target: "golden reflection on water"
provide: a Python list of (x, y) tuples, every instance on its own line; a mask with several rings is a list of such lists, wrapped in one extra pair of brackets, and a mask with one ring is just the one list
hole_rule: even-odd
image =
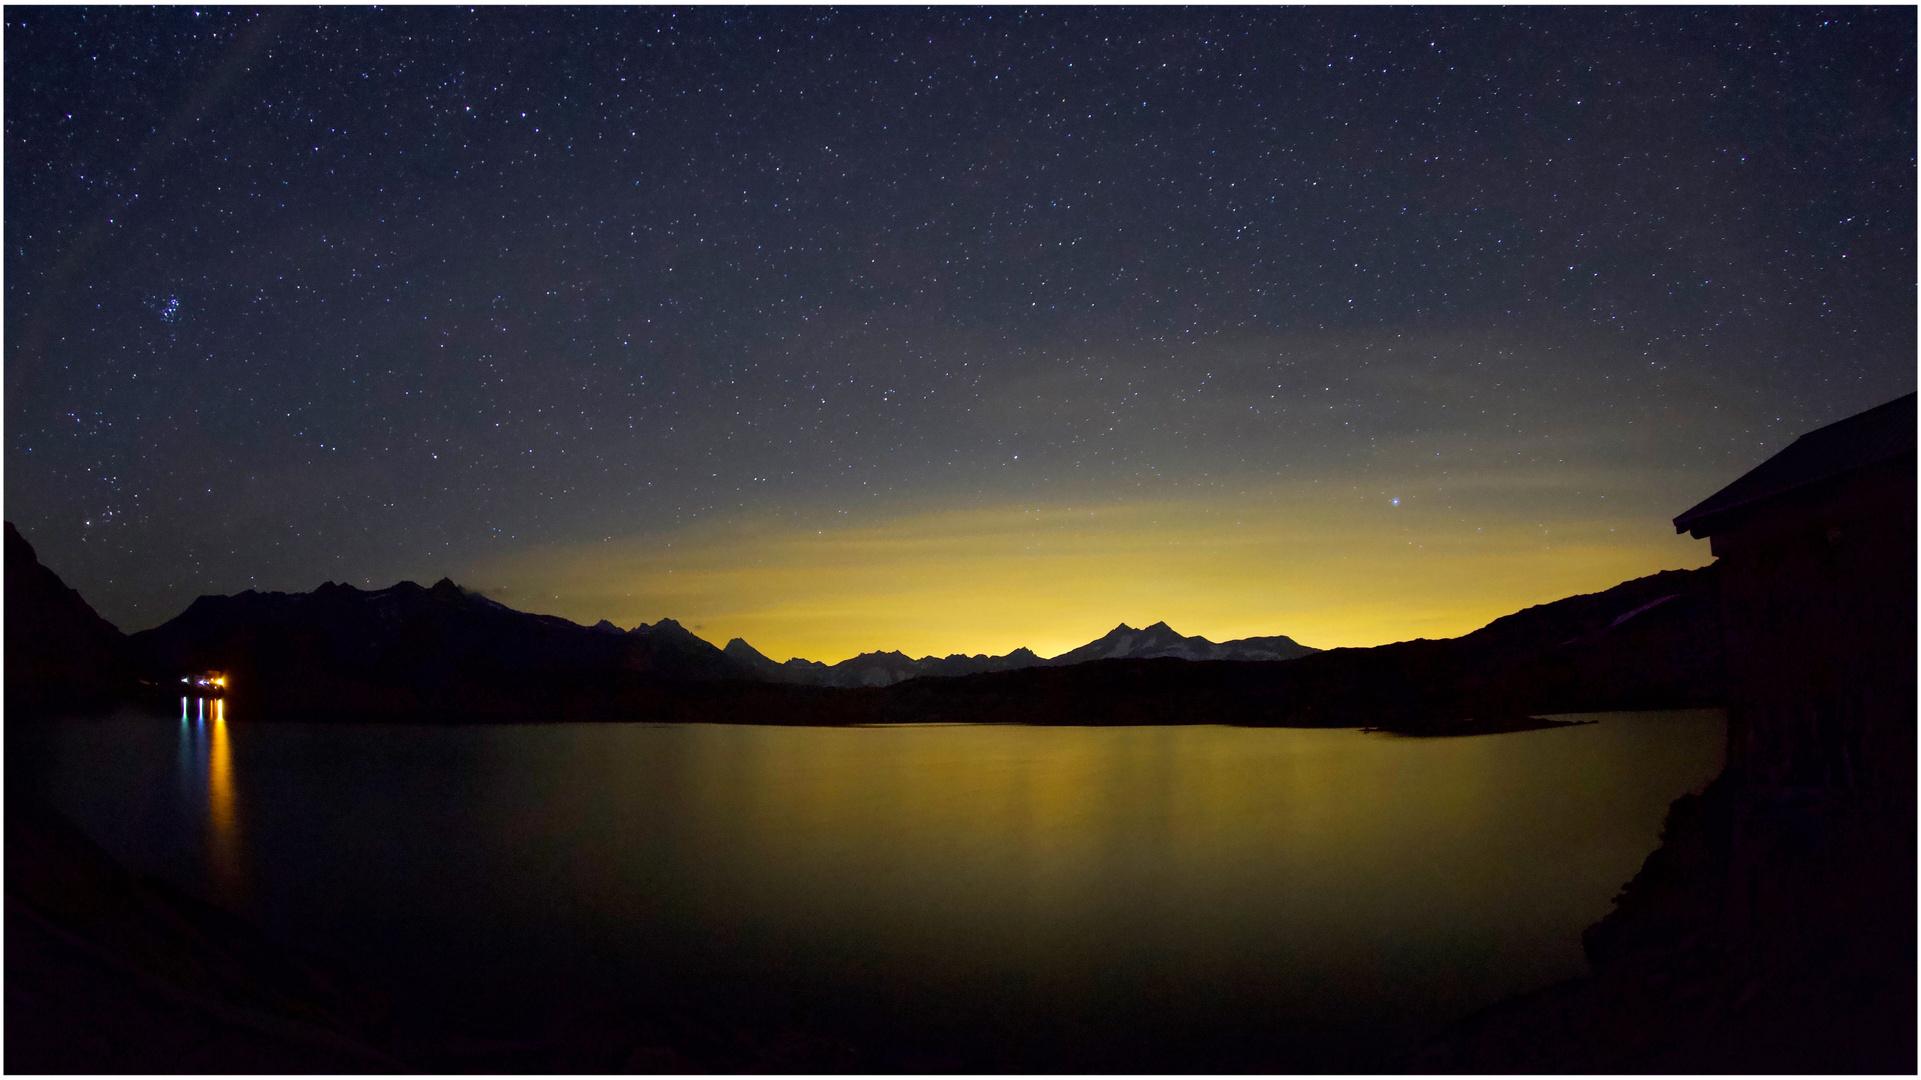
[[(217, 883), (229, 897), (236, 895), (241, 884), (240, 841), (237, 824), (231, 741), (224, 708), (224, 698), (214, 698), (211, 703), (213, 714), (207, 760), (209, 830), (211, 863)], [(202, 698), (203, 710), (208, 702)]]
[[(929, 980), (1014, 980), (1058, 1004), (1085, 999), (1123, 968), (1148, 977), (1241, 982), (1295, 1011), (1393, 1001), (1411, 979), (1431, 1007), (1444, 1009), (1582, 973), (1579, 936), (1655, 845), (1667, 802), (1719, 770), (1719, 717), (1673, 714), (1671, 718), (1612, 716), (1596, 727), (1458, 740), (1392, 740), (1339, 731), (1207, 727), (1106, 729), (991, 727), (828, 729), (690, 727), (662, 735), (677, 742), (688, 859), (669, 884), (727, 938), (813, 941), (831, 962)], [(582, 768), (619, 772), (621, 755), (604, 746)], [(1456, 954), (1458, 939), (1476, 942), (1471, 958)]]
[[(184, 702), (179, 725), (186, 835), (202, 846), (208, 895), (229, 908), (302, 895), (304, 881), (332, 883), (307, 911), (337, 911), (372, 953), (387, 953), (399, 925), (431, 927), (419, 957), (461, 956), (461, 972), (746, 971), (796, 1001), (857, 1000), (962, 1033), (1030, 1023), (1036, 1032), (1077, 1032), (1094, 1023), (1196, 1032), (1283, 1031), (1314, 1045), (1409, 1038), (1501, 998), (1584, 973), (1580, 937), (1655, 847), (1669, 802), (1719, 772), (1725, 719), (1709, 712), (1601, 716), (1597, 725), (1498, 736), (1427, 740), (1308, 729), (937, 726), (830, 728), (625, 724), (326, 728), (234, 722), (215, 699)], [(129, 792), (140, 787), (132, 758), (75, 724), (74, 758)], [(478, 927), (494, 928), (516, 960), (493, 968)]]

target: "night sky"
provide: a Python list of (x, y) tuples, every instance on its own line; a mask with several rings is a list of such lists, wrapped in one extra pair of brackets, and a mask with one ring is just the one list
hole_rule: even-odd
[(483, 9), (197, 11), (10, 7), (5, 29), (5, 515), (102, 614), (129, 632), (165, 622), (199, 594), (452, 578), (519, 608), (626, 625), (672, 616), (715, 643), (740, 634), (773, 657), (1068, 649), (1128, 620), (1221, 639), (1279, 632), (1320, 647), (1458, 634), (1517, 608), (1711, 558), (1667, 521), (1802, 433), (1916, 388), (1914, 9), (1241, 10)]

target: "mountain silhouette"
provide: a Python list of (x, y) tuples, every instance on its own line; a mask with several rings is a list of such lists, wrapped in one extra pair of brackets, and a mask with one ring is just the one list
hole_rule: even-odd
[(1190, 660), (1289, 660), (1321, 651), (1300, 644), (1285, 636), (1256, 637), (1215, 643), (1201, 636), (1184, 637), (1162, 622), (1157, 622), (1151, 626), (1137, 630), (1123, 623), (1098, 640), (1042, 662), (1050, 666), (1059, 666), (1099, 659), (1144, 659), (1168, 657)]
[(80, 711), (108, 706), (131, 690), (132, 680), (128, 637), (103, 618), (53, 571), (39, 562), (35, 550), (10, 521), (5, 524), (6, 701), (9, 707), (29, 712), (49, 710)]
[(607, 622), (589, 628), (558, 617), (517, 611), (443, 578), (429, 589), (407, 580), (374, 592), (329, 582), (309, 593), (245, 592), (230, 596), (202, 596), (174, 620), (131, 637), (142, 671), (160, 683), (182, 671), (224, 669), (237, 703), (295, 710), (301, 714), (488, 718), (539, 714), (542, 700), (612, 680), (701, 681), (752, 677), (752, 672), (670, 619), (622, 632)]
[(1452, 734), (1543, 726), (1542, 713), (1718, 704), (1724, 696), (1718, 605), (1718, 564), (1692, 571), (1669, 571), (1505, 616), (1461, 638), (1319, 652), (1280, 635), (1216, 643), (1156, 624), (1137, 630), (1125, 624), (1075, 650), (1044, 660), (1023, 647), (1008, 654), (911, 658), (898, 651), (865, 653), (832, 666), (796, 658), (778, 664), (738, 637), (719, 649), (670, 618), (624, 630), (604, 620), (593, 626), (515, 610), (443, 578), (429, 589), (407, 580), (374, 592), (329, 582), (309, 593), (256, 592), (200, 597), (174, 620), (128, 638), (104, 621), (10, 530), (8, 553), (8, 701), (67, 710), (100, 706), (133, 694), (137, 675), (156, 699), (172, 693), (185, 672), (219, 668), (239, 711), (261, 717), (439, 722), (630, 720), (814, 724), (938, 721), (982, 721), (1045, 724), (1208, 723), (1374, 727), (1411, 733)]
[(832, 665), (796, 658), (779, 665), (738, 637), (728, 643), (726, 653), (772, 680), (827, 687), (885, 687), (919, 677), (954, 677), (1043, 666), (1065, 666), (1097, 659), (1139, 659), (1169, 657), (1192, 660), (1288, 660), (1320, 651), (1281, 636), (1248, 638), (1216, 644), (1203, 637), (1184, 637), (1160, 621), (1142, 631), (1122, 624), (1101, 638), (1053, 658), (1043, 658), (1023, 646), (1001, 656), (953, 654), (943, 657), (912, 658), (899, 651), (870, 651)]
[[(729, 648), (738, 643), (741, 649), (736, 655), (754, 664), (756, 669), (772, 680), (803, 685), (844, 688), (889, 686), (910, 679), (929, 676), (949, 677), (1022, 668), (1047, 663), (1027, 648), (1018, 648), (1003, 656), (953, 654), (943, 657), (927, 656), (916, 660), (897, 650), (864, 653), (832, 665), (798, 658), (779, 664), (765, 658), (741, 639), (734, 639)], [(760, 656), (761, 663), (750, 658)]]
[[(1088, 725), (1216, 723), (1258, 726), (1367, 727), (1413, 734), (1465, 734), (1548, 726), (1541, 714), (1716, 705), (1725, 698), (1717, 565), (1690, 571), (1668, 571), (1515, 613), (1457, 639), (1407, 641), (1369, 648), (1333, 649), (1283, 661), (1227, 661), (1116, 657), (947, 680), (916, 680), (889, 688), (889, 719)], [(1123, 626), (1108, 638), (1133, 636), (1127, 647), (1152, 648), (1178, 637), (1163, 628), (1132, 632)]]

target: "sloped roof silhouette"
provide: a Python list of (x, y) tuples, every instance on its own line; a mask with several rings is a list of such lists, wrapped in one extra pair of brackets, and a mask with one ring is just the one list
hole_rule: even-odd
[(1696, 539), (1708, 536), (1731, 522), (1737, 512), (1767, 500), (1892, 458), (1916, 454), (1917, 395), (1913, 393), (1807, 433), (1719, 491), (1674, 519), (1677, 532), (1690, 532)]

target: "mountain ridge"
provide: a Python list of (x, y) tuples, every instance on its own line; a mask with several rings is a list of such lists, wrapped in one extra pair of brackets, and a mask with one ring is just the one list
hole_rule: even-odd
[(1138, 630), (1123, 623), (1101, 638), (1043, 662), (1050, 666), (1061, 666), (1097, 659), (1148, 659), (1166, 657), (1194, 660), (1222, 660), (1245, 661), (1290, 660), (1322, 651), (1299, 643), (1284, 635), (1245, 638), (1215, 643), (1202, 636), (1184, 637), (1163, 621)]
[[(1185, 637), (1160, 621), (1139, 632), (1124, 623), (1100, 639), (1047, 659), (1022, 646), (1000, 656), (984, 654), (912, 657), (899, 650), (874, 650), (831, 664), (797, 657), (778, 663), (737, 636), (718, 649), (670, 617), (624, 630), (605, 618), (588, 627), (557, 616), (519, 611), (443, 577), (427, 589), (408, 579), (371, 591), (328, 580), (309, 593), (245, 591), (228, 595), (202, 595), (168, 623), (130, 636), (149, 670), (246, 669), (247, 662), (221, 658), (222, 648), (205, 643), (190, 647), (182, 639), (222, 636), (213, 624), (223, 621), (247, 625), (261, 636), (290, 631), (301, 618), (349, 619), (348, 609), (362, 605), (375, 633), (365, 648), (345, 643), (352, 636), (343, 625), (321, 633), (342, 661), (378, 666), (396, 644), (383, 639), (398, 624), (425, 617), (424, 603), (452, 612), (502, 633), (533, 634), (532, 654), (565, 667), (603, 665), (686, 678), (753, 678), (796, 685), (847, 688), (888, 686), (919, 677), (952, 677), (1041, 666), (1066, 666), (1092, 659), (1142, 659), (1164, 657), (1199, 660), (1287, 660), (1319, 651), (1281, 635), (1215, 643), (1203, 637)], [(442, 644), (464, 655), (477, 649), (503, 671), (522, 670), (530, 665), (473, 635), (457, 635), (459, 642)], [(613, 645), (615, 636), (646, 643), (638, 651)], [(576, 663), (556, 650), (561, 639), (574, 644)]]
[(898, 650), (872, 650), (833, 664), (796, 657), (782, 663), (774, 662), (738, 636), (724, 650), (772, 679), (806, 685), (842, 687), (887, 686), (918, 677), (952, 677), (1041, 666), (1066, 666), (1096, 659), (1145, 659), (1167, 657), (1195, 660), (1290, 660), (1320, 651), (1281, 635), (1248, 638), (1216, 643), (1200, 636), (1186, 637), (1171, 629), (1164, 621), (1138, 631), (1123, 622), (1107, 635), (1053, 657), (1043, 658), (1024, 646), (998, 656), (986, 654), (912, 657)]
[[(229, 673), (228, 695), (243, 712), (259, 716), (432, 722), (524, 722), (560, 719), (689, 721), (827, 725), (955, 720), (1024, 723), (1230, 723), (1260, 725), (1385, 727), (1419, 734), (1515, 729), (1539, 713), (1715, 704), (1722, 696), (1717, 566), (1663, 572), (1505, 615), (1460, 638), (1319, 651), (1279, 635), (1218, 643), (1181, 635), (1162, 621), (1137, 629), (1124, 623), (1089, 644), (1048, 659), (1021, 648), (1007, 654), (911, 658), (898, 650), (865, 653), (833, 665), (796, 658), (778, 664), (738, 637), (719, 649), (670, 618), (624, 630), (605, 620), (587, 627), (557, 616), (520, 612), (444, 578), (427, 588), (406, 580), (372, 592), (329, 580), (309, 593), (258, 592), (199, 597), (172, 621), (128, 637), (102, 620), (10, 531), (8, 550), (9, 702), (47, 711), (176, 693), (180, 675), (214, 668)], [(79, 627), (81, 669), (21, 666), (37, 646), (19, 635), (40, 624)]]
[(11, 522), (5, 522), (5, 697), (8, 705), (28, 711), (58, 707), (86, 710), (107, 706), (130, 689), (132, 682), (129, 637), (102, 616), (75, 590), (38, 559), (36, 551)]

